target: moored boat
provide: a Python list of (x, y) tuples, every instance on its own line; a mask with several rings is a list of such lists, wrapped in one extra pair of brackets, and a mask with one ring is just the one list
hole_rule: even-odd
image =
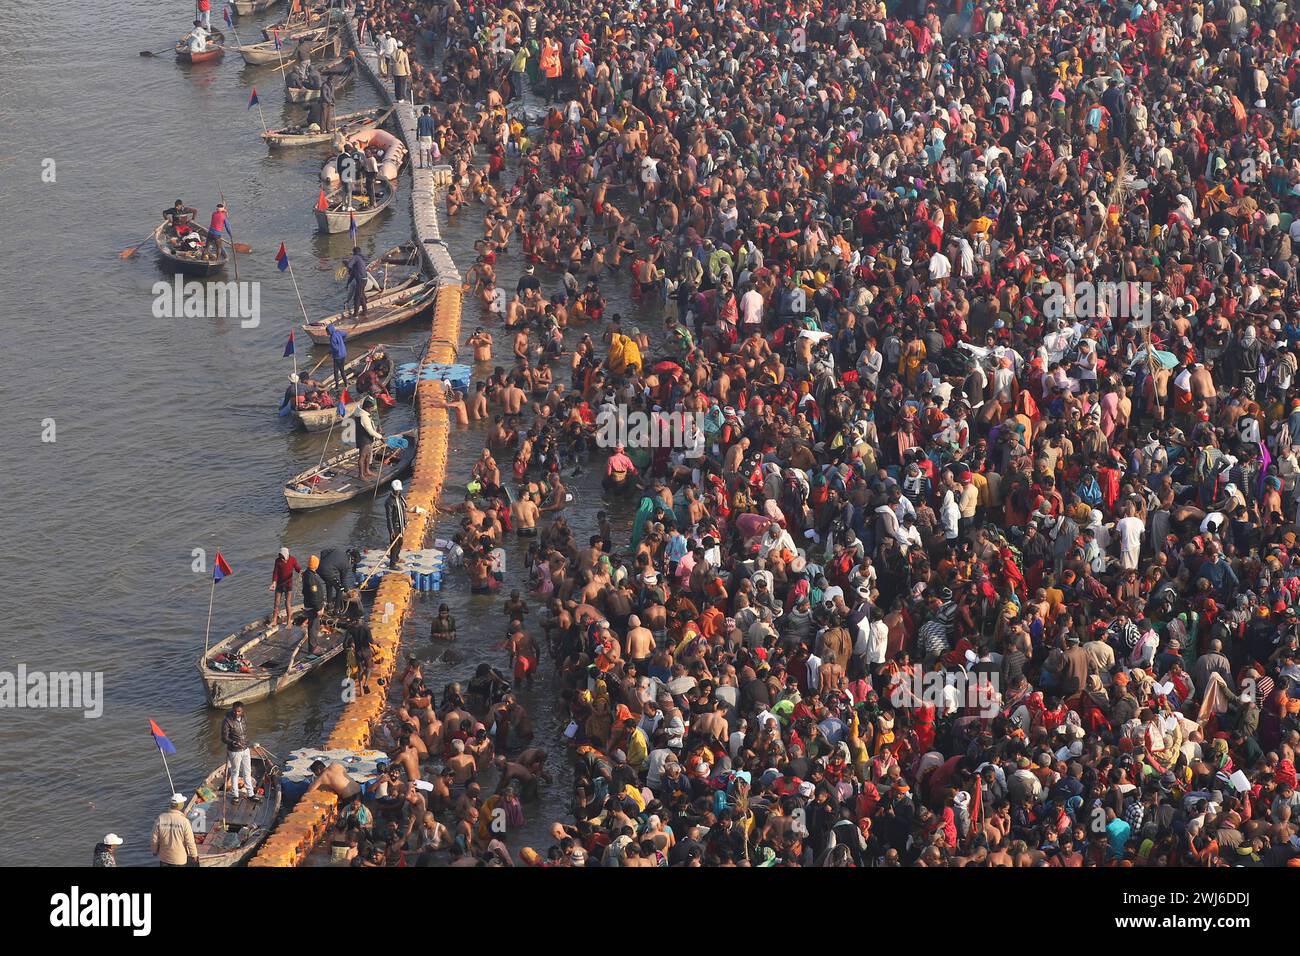
[(254, 44), (245, 44), (239, 48), (239, 53), (247, 64), (252, 66), (292, 64), (300, 52), (309, 57), (324, 55), (337, 56), (341, 43), (338, 34), (326, 26), (313, 31), (307, 31), (297, 37), (280, 37), (279, 47), (274, 39)]
[(434, 306), (440, 285), (437, 279), (423, 280), (416, 277), (367, 300), (367, 312), (354, 318), (350, 317), (347, 311), (337, 313), (303, 327), (314, 343), (324, 345), (330, 343), (329, 324), (335, 324), (353, 338), (372, 333), (416, 318)]
[(374, 496), (381, 490), (386, 492), (391, 481), (402, 476), (411, 466), (415, 458), (418, 428), (387, 436), (384, 442), (373, 443), (370, 448), (377, 477), (363, 481), (358, 474), (360, 449), (351, 448), (295, 476), (285, 483), (283, 491), (290, 511), (319, 509), (342, 503), (367, 495)]
[(188, 222), (190, 232), (184, 237), (178, 237), (171, 231), (167, 222), (162, 222), (155, 231), (154, 240), (161, 259), (182, 273), (202, 277), (210, 276), (223, 269), (229, 257), (229, 243), (222, 243), (220, 254), (210, 252), (207, 247), (208, 229), (194, 222)]
[(355, 183), (351, 199), (351, 208), (341, 188), (327, 194), (324, 210), (318, 204), (315, 213), (319, 230), (331, 234), (347, 232), (354, 217), (358, 228), (372, 221), (393, 204), (396, 193), (396, 186), (380, 176), (375, 179), (375, 201), (371, 202), (363, 183)]
[[(211, 707), (226, 708), (237, 702), (250, 703), (264, 699), (292, 685), (338, 656), (343, 650), (344, 629), (334, 627), (332, 618), (322, 616), (316, 647), (308, 647), (307, 624), (268, 624), (265, 617), (253, 622), (213, 646), (197, 662), (207, 700)], [(290, 620), (302, 622), (303, 608), (300, 604), (290, 612)]]
[[(380, 411), (395, 404), (387, 392), (396, 368), (386, 353), (386, 345), (377, 345), (345, 364), (345, 374), (349, 382), (355, 383), (358, 377), (364, 373), (374, 358), (380, 357), (385, 369), (377, 375), (379, 382), (378, 389)], [(325, 431), (337, 423), (340, 418), (337, 405), (313, 409), (297, 409), (291, 412), (297, 426), (309, 432)], [(361, 400), (357, 399), (346, 404), (345, 411), (348, 415), (354, 414)], [(356, 390), (349, 386), (349, 394), (356, 394)], [(369, 394), (376, 394), (375, 389)]]
[(249, 16), (269, 10), (277, 4), (280, 0), (227, 0), (236, 16)]
[(262, 133), (262, 137), (271, 148), (290, 148), (331, 143), (336, 135), (349, 136), (382, 126), (392, 116), (392, 108), (377, 107), (340, 115), (334, 118), (334, 130), (324, 131), (314, 124), (291, 126)]
[(263, 40), (272, 40), (276, 34), (280, 34), (282, 40), (346, 19), (346, 13), (341, 10), (331, 10), (322, 8), (305, 13), (292, 14), (284, 19), (268, 25), (262, 29)]
[[(286, 75), (285, 93), (287, 102), (293, 104), (302, 104), (314, 102), (320, 98), (320, 88), (296, 85), (291, 75)], [(343, 69), (347, 58), (342, 58), (325, 65), (321, 70), (322, 74), (329, 73), (334, 79), (334, 88), (336, 92), (351, 87), (356, 74), (356, 69)]]
[(212, 771), (185, 804), (183, 811), (191, 822), (198, 850), (198, 866), (203, 867), (229, 867), (244, 863), (271, 833), (281, 805), (280, 771), (271, 755), (262, 748), (254, 746), (250, 760), (253, 774), (258, 782), (258, 798), (252, 800), (227, 793), (228, 763)]
[(224, 37), (220, 32), (210, 31), (208, 42), (203, 50), (196, 51), (191, 49), (189, 41), (191, 34), (187, 34), (177, 41), (175, 48), (176, 59), (180, 62), (195, 65), (219, 61), (224, 57), (225, 49), (222, 43)]

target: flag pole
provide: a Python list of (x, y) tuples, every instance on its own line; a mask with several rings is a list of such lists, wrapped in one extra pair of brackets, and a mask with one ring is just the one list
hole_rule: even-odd
[(293, 269), (291, 259), (288, 262), (288, 271), (294, 286), (296, 295), (299, 302), (305, 323), (310, 325), (310, 320), (307, 315)]
[(171, 790), (172, 793), (177, 793), (170, 772), (169, 766), (166, 760), (166, 756), (160, 744), (156, 741), (156, 745), (162, 759)]
[[(260, 98), (258, 98), (256, 104), (259, 111), (259, 116), (265, 132), (270, 132), (266, 122), (263, 110), (261, 105)], [(254, 93), (256, 92), (254, 88)]]
[(209, 649), (210, 631), (215, 593), (216, 578), (214, 573), (210, 588), (210, 596), (207, 620), (207, 624), (205, 630), (205, 652), (204, 656), (206, 660)]

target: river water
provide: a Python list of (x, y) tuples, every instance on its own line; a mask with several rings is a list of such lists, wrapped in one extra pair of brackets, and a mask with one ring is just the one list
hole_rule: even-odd
[[(284, 125), (302, 114), (284, 106), (280, 77), (270, 68), (247, 68), (232, 50), (221, 63), (190, 68), (174, 62), (169, 45), (189, 24), (188, 4), (122, 0), (88, 15), (77, 6), (13, 0), (0, 39), (0, 170), (0, 286), (3, 290), (3, 434), (1, 535), (6, 559), (0, 670), (99, 672), (103, 675), (102, 715), (91, 720), (72, 709), (0, 709), (0, 864), (84, 865), (106, 831), (123, 835), (122, 865), (149, 864), (149, 829), (172, 789), (147, 725), (153, 717), (178, 749), (168, 762), (175, 789), (188, 793), (222, 759), (220, 712), (207, 708), (194, 665), (203, 648), (213, 559), (218, 548), (236, 572), (216, 586), (211, 629), (214, 641), (269, 611), (269, 570), (279, 546), (303, 558), (328, 546), (386, 546), (381, 500), (289, 518), (280, 490), (283, 480), (320, 460), (325, 438), (295, 432), (275, 412), (293, 362), (281, 356), (286, 336), (303, 319), (290, 276), (276, 269), (275, 250), (284, 241), (306, 310), (313, 318), (342, 307), (345, 292), (333, 272), (349, 248), (348, 236), (317, 236), (312, 209), (324, 147), (268, 154), (249, 94), (256, 86), (268, 126)], [(126, 262), (117, 253), (151, 233), (163, 209), (180, 197), (206, 217), (224, 194), (236, 238), (254, 249), (239, 258), (239, 279), (260, 283), (260, 323), (246, 329), (238, 319), (155, 317), (154, 283), (170, 280), (149, 243)], [(422, 598), (408, 621), (404, 645), (423, 659), (431, 686), (467, 677), (482, 659), (504, 668), (504, 618), (497, 600), (472, 597), (454, 574), (443, 592)], [(339, 709), (341, 669), (336, 667), (248, 710), (251, 738), (277, 754), (322, 743)], [(525, 805), (528, 826), (510, 844), (541, 843), (547, 822), (565, 815), (570, 783), (561, 758), (540, 805)], [(560, 740), (553, 664), (547, 660), (535, 688), (521, 692), (543, 747)], [(372, 256), (410, 237), (408, 177), (394, 209), (359, 233), (363, 251)], [(442, 599), (459, 619), (461, 665), (444, 665), (428, 639), (429, 620)], [(570, 521), (580, 542), (593, 532), (601, 500), (596, 467), (577, 481)], [(463, 488), (484, 437), (482, 425), (454, 433), (447, 489)], [(443, 233), (462, 272), (482, 231), (482, 207), (470, 206)], [(417, 358), (428, 326), (414, 323), (383, 337), (399, 362)], [(621, 274), (604, 284), (610, 311), (638, 318)], [(379, 104), (378, 94), (363, 81), (339, 96), (338, 113)], [(511, 544), (506, 589), (525, 588), (522, 551)], [(497, 266), (502, 286), (512, 290), (522, 267), (516, 248)], [(236, 21), (239, 36), (251, 43), (274, 15)], [(400, 406), (383, 417), (385, 433), (413, 424), (411, 409)], [(511, 336), (498, 329), (496, 365), (510, 365)], [(477, 302), (465, 302), (463, 333), (486, 318)], [(630, 528), (631, 504), (610, 507), (621, 535)], [(299, 334), (300, 364), (323, 356)]]

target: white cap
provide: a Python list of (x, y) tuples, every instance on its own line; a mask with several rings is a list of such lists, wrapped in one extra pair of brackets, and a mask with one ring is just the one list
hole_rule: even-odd
[(290, 555), (289, 549), (282, 547), (278, 552), (280, 557), (287, 559)]
[(185, 805), (186, 799), (181, 793), (173, 793), (171, 796), (170, 801), (173, 806)]
[(403, 488), (402, 484), (400, 480), (394, 480), (391, 485), (392, 491), (397, 492), (401, 492)]
[(109, 846), (119, 846), (123, 844), (124, 840), (115, 833), (109, 833), (103, 838), (103, 843)]
[(297, 383), (300, 379), (298, 373), (291, 373), (289, 376), (289, 380), (293, 383)]

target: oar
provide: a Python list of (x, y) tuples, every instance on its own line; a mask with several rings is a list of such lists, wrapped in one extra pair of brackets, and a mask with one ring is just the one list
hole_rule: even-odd
[(175, 47), (172, 46), (158, 52), (140, 51), (139, 56), (144, 57), (157, 57), (169, 52), (174, 52)]
[(154, 235), (153, 230), (151, 233), (138, 243), (124, 249), (119, 253), (119, 257), (124, 260), (133, 257), (140, 247)]

